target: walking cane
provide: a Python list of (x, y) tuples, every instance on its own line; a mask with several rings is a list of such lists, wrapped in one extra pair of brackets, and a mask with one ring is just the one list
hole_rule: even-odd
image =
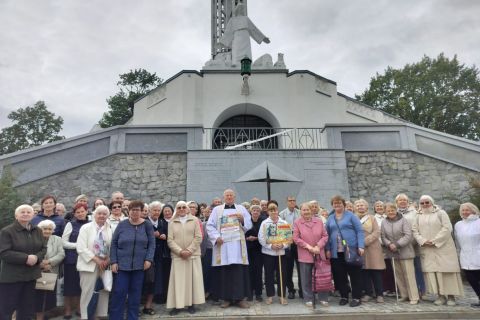
[(282, 305), (284, 301), (283, 284), (282, 268), (281, 263), (281, 255), (278, 256), (279, 260), (279, 275), (278, 275), (280, 278), (280, 287), (281, 299)]
[(393, 254), (391, 260), (394, 276), (395, 289), (396, 297), (396, 301), (397, 305), (399, 301), (398, 294), (398, 289), (396, 275), (395, 268), (395, 264)]
[(317, 255), (315, 254), (313, 254), (313, 258), (314, 262), (313, 264), (312, 281), (312, 291), (313, 295), (312, 304), (313, 309), (315, 310), (316, 306), (316, 265)]

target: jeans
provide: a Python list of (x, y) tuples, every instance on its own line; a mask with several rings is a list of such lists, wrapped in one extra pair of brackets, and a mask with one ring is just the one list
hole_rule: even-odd
[(127, 320), (135, 320), (139, 318), (139, 309), (144, 277), (144, 270), (123, 271), (119, 270), (115, 279), (115, 283), (114, 290), (112, 294), (109, 319), (116, 320), (123, 319), (125, 303), (128, 295), (127, 316)]

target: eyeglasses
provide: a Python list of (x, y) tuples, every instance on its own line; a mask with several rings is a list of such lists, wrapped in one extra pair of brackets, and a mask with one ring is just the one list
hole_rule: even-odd
[(428, 201), (424, 202), (420, 202), (420, 205), (428, 205), (431, 203)]
[(123, 207), (119, 206), (112, 206), (112, 209), (120, 209)]
[(183, 210), (187, 209), (187, 206), (180, 206), (176, 208), (179, 209), (185, 209)]

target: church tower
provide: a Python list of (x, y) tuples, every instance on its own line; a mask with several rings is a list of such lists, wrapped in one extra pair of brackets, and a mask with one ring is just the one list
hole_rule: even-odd
[(224, 33), (228, 21), (232, 15), (232, 11), (236, 4), (240, 2), (244, 3), (247, 7), (247, 0), (211, 0), (211, 11), (212, 9), (211, 18), (211, 51), (212, 59), (214, 59), (217, 54), (221, 52), (228, 52), (232, 49), (217, 46), (218, 41)]

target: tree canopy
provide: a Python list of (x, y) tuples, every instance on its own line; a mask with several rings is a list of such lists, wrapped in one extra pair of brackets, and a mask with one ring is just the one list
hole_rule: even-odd
[(120, 91), (107, 99), (108, 111), (104, 113), (102, 119), (98, 122), (102, 128), (125, 124), (133, 115), (133, 102), (142, 96), (152, 89), (161, 84), (163, 80), (158, 77), (155, 73), (150, 73), (144, 69), (136, 69), (119, 75), (120, 79), (117, 83)]
[(54, 113), (48, 111), (44, 101), (37, 101), (34, 105), (19, 109), (10, 113), (7, 117), (14, 122), (12, 126), (2, 129), (0, 133), (0, 154), (4, 154), (9, 153), (50, 142), (64, 139), (64, 137), (59, 135), (64, 121), (60, 116), (56, 117)]
[(424, 127), (467, 138), (476, 140), (480, 139), (480, 79), (478, 69), (474, 66), (468, 67), (458, 61), (456, 55), (451, 59), (447, 58), (443, 53), (434, 59), (424, 56), (421, 61), (407, 65), (400, 69), (395, 69), (389, 66), (382, 75), (378, 73), (371, 79), (369, 88), (360, 95), (355, 96), (358, 100), (375, 108), (397, 116), (403, 119)]

